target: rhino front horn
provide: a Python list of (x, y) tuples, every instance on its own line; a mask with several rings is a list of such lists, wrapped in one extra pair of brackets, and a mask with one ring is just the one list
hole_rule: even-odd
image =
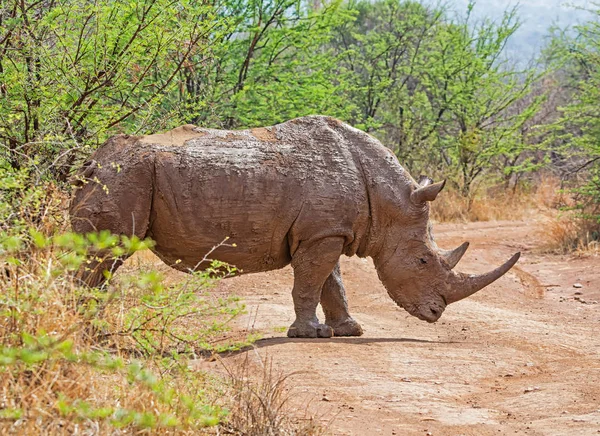
[(459, 301), (477, 292), (493, 282), (502, 276), (511, 269), (520, 257), (520, 252), (518, 252), (509, 259), (506, 263), (492, 271), (481, 275), (470, 275), (460, 274), (456, 276), (458, 280), (452, 284), (450, 291), (444, 295), (447, 304)]
[(455, 267), (464, 255), (467, 250), (469, 246), (469, 242), (465, 242), (453, 250), (440, 250), (440, 255), (445, 261), (451, 269)]
[(420, 205), (426, 202), (435, 200), (440, 191), (444, 188), (445, 184), (445, 180), (437, 183), (427, 184), (418, 188), (411, 193), (411, 201), (416, 204)]

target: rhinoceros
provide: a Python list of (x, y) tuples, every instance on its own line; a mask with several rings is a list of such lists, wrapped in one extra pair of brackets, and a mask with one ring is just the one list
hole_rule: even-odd
[[(429, 218), (429, 205), (444, 187), (444, 182), (434, 183), (426, 177), (419, 184), (407, 173), (393, 153), (372, 136), (333, 118), (322, 116), (307, 116), (270, 127), (235, 131), (215, 130), (186, 125), (162, 134), (143, 136), (118, 135), (105, 142), (77, 173), (76, 190), (69, 209), (73, 230), (81, 233), (103, 230), (155, 240), (154, 253), (167, 264), (183, 272), (206, 268), (205, 255), (217, 246), (211, 257), (233, 265), (243, 274), (279, 269), (291, 264), (294, 274), (292, 294), (296, 318), (286, 334), (290, 337), (360, 336), (364, 330), (350, 315), (339, 266), (340, 255), (372, 257), (380, 279), (393, 300), (412, 315), (429, 322), (437, 322), (447, 305), (471, 295), (505, 274), (518, 260), (519, 252), (500, 267), (483, 275), (468, 275), (451, 271), (467, 249), (466, 243), (453, 250), (442, 251), (433, 240)], [(87, 268), (82, 277), (89, 286), (98, 286), (103, 280), (103, 271), (115, 269), (125, 260), (108, 258)], [(325, 324), (318, 322), (315, 310), (320, 301), (325, 315)], [(228, 236), (230, 243), (218, 245)]]

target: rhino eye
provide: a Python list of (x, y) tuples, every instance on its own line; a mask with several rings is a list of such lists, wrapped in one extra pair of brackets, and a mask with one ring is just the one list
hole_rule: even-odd
[(427, 261), (423, 258), (421, 258), (419, 259), (421, 264), (427, 264)]

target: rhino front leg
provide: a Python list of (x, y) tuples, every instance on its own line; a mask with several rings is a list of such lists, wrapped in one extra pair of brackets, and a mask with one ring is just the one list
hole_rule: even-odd
[(321, 297), (321, 291), (326, 280), (331, 273), (341, 254), (344, 240), (338, 237), (332, 237), (313, 241), (303, 241), (292, 257), (292, 266), (294, 270), (294, 285), (292, 293), (296, 319), (287, 332), (288, 337), (302, 337), (311, 338), (322, 337), (327, 338), (333, 336), (333, 329), (328, 325), (319, 323), (316, 314), (316, 309)]
[(361, 326), (350, 316), (344, 286), (342, 281), (339, 260), (323, 285), (321, 296), (321, 303), (326, 319), (326, 324), (333, 328), (334, 336), (361, 336), (363, 333)]

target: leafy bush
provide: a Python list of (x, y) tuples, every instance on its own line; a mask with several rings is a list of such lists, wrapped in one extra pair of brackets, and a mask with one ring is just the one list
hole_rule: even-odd
[[(600, 5), (592, 4), (589, 11), (591, 20), (575, 26), (572, 32), (555, 33), (552, 43), (546, 53), (552, 67), (558, 71), (562, 86), (569, 91), (569, 99), (562, 107), (558, 108), (559, 116), (555, 122), (544, 127), (549, 134), (545, 144), (549, 150), (554, 164), (559, 170), (565, 181), (565, 185), (576, 203), (567, 209), (574, 212), (568, 216), (573, 218), (569, 231), (564, 232), (570, 242), (560, 245), (574, 249), (597, 244), (600, 240), (600, 140), (600, 31)], [(563, 227), (557, 222), (557, 227)]]
[(0, 213), (4, 223), (0, 233), (0, 388), (2, 402), (2, 431), (36, 432), (73, 431), (81, 427), (108, 432), (115, 428), (192, 430), (217, 424), (227, 414), (216, 402), (206, 376), (189, 370), (188, 360), (199, 354), (236, 348), (240, 345), (222, 340), (228, 321), (244, 309), (235, 298), (219, 299), (206, 292), (224, 275), (235, 271), (222, 264), (215, 264), (211, 270), (191, 275), (188, 280), (169, 286), (158, 273), (151, 271), (134, 271), (110, 280), (110, 285), (104, 290), (86, 288), (79, 283), (74, 273), (87, 262), (89, 253), (109, 248), (113, 254), (130, 253), (147, 248), (152, 242), (105, 233), (82, 235), (67, 232), (63, 210), (64, 196), (49, 183), (34, 187), (24, 185), (27, 173), (10, 171), (0, 173)]
[(178, 91), (176, 79), (192, 55), (201, 56), (228, 25), (227, 18), (217, 18), (215, 8), (206, 2), (151, 0), (102, 0), (91, 2), (68, 0), (53, 1), (7, 0), (0, 4), (0, 140), (12, 168), (19, 169), (32, 154), (51, 167), (55, 176), (65, 178), (78, 150), (101, 142), (111, 133), (126, 131), (130, 133), (162, 123), (178, 123), (182, 120), (170, 120), (177, 111), (177, 101), (169, 98)]

